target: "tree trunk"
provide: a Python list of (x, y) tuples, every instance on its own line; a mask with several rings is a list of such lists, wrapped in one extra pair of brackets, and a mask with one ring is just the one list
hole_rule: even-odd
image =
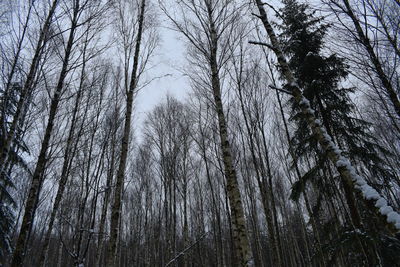
[(350, 17), (353, 22), (357, 34), (361, 43), (365, 48), (372, 63), (375, 69), (376, 73), (387, 93), (391, 102), (392, 102), (394, 109), (399, 117), (400, 119), (400, 102), (398, 94), (397, 95), (396, 90), (386, 74), (380, 61), (378, 57), (374, 51), (373, 47), (369, 39), (362, 29), (362, 27), (358, 19), (354, 13), (352, 9), (348, 0), (342, 0), (346, 8), (345, 13)]
[[(86, 45), (83, 54), (83, 63), (82, 67), (80, 83), (76, 98), (72, 116), (71, 123), (67, 139), (63, 162), (59, 184), (58, 188), (51, 213), (47, 232), (43, 241), (43, 248), (40, 257), (39, 266), (46, 266), (46, 261), (49, 245), (52, 230), (56, 215), (59, 209), (60, 204), (64, 193), (68, 178), (71, 160), (74, 156), (77, 149), (78, 141), (81, 134), (83, 130), (83, 123), (82, 123), (74, 141), (74, 134), (75, 128), (77, 121), (77, 117), (80, 105), (80, 101), (83, 93), (83, 83), (85, 76), (85, 66), (86, 64), (85, 59)], [(85, 117), (89, 106), (88, 104), (85, 109), (85, 113), (84, 117)]]
[[(305, 117), (313, 133), (321, 147), (325, 152), (330, 160), (334, 165), (342, 178), (347, 183), (353, 185), (352, 190), (353, 192), (355, 187), (359, 189), (359, 196), (370, 210), (374, 212), (387, 232), (394, 235), (400, 228), (399, 214), (393, 211), (390, 213), (382, 214), (377, 208), (378, 206), (391, 208), (375, 189), (368, 185), (362, 177), (356, 174), (356, 171), (347, 158), (342, 155), (342, 152), (332, 140), (332, 137), (329, 136), (325, 128), (322, 126), (320, 121), (315, 118), (315, 111), (311, 109), (309, 102), (304, 96), (301, 89), (297, 83), (293, 75), (283, 54), (276, 36), (272, 27), (269, 22), (261, 0), (254, 0), (260, 13), (259, 18), (261, 19), (264, 26), (270, 39), (273, 50), (276, 55), (283, 74), (288, 84), (291, 88), (291, 94), (293, 95), (294, 99), (301, 108), (303, 116)], [(392, 213), (395, 214), (395, 220), (386, 221)]]
[[(300, 171), (298, 164), (298, 160), (293, 150), (290, 140), (291, 139), (286, 119), (284, 113), (281, 99), (278, 90), (275, 90), (278, 102), (278, 104), (282, 119), (289, 148), (289, 154), (291, 155), (297, 178), (299, 179), (302, 177)], [(307, 192), (305, 191), (304, 190), (303, 195), (304, 199), (306, 208), (308, 213), (310, 217), (311, 225), (316, 238), (317, 244), (317, 252), (321, 258), (322, 262), (321, 265), (324, 267), (326, 266), (326, 262), (324, 254), (323, 255), (321, 240), (318, 227), (315, 219), (312, 215), (312, 210), (308, 200)]]
[[(77, 25), (79, 5), (77, 2), (73, 14), (72, 22), (62, 67), (56, 89), (53, 97), (51, 101), (49, 117), (48, 119), (44, 137), (42, 143), (39, 156), (37, 161), (30, 188), (26, 202), (25, 211), (13, 256), (11, 266), (15, 267), (23, 265), (25, 250), (33, 224), (33, 222), (37, 206), (39, 196), (43, 181), (44, 172), (48, 159), (46, 158), (47, 150), (49, 146), (52, 132), (54, 126), (54, 122), (64, 85), (65, 78), (68, 72), (69, 60), (73, 45), (74, 35)], [(52, 4), (55, 6), (56, 1)]]
[(114, 172), (115, 150), (116, 129), (112, 129), (111, 148), (111, 161), (108, 165), (109, 170), (107, 174), (106, 183), (105, 194), (102, 207), (100, 220), (99, 225), (99, 233), (97, 249), (96, 254), (96, 266), (101, 266), (101, 261), (104, 244), (105, 226), (109, 202), (111, 190), (111, 186), (113, 178)]
[(20, 122), (21, 121), (27, 107), (27, 101), (31, 92), (34, 81), (37, 71), (38, 66), (46, 39), (50, 25), (58, 3), (58, 0), (53, 0), (52, 4), (49, 11), (42, 29), (41, 30), (37, 44), (36, 43), (35, 53), (31, 63), (30, 68), (23, 87), (16, 109), (10, 129), (8, 132), (3, 145), (0, 148), (0, 174), (5, 170), (4, 168), (8, 159), (9, 155), (9, 151), (13, 141)]
[(124, 180), (129, 144), (131, 129), (131, 120), (133, 108), (133, 103), (134, 95), (137, 84), (137, 76), (139, 60), (139, 55), (142, 37), (144, 16), (146, 0), (142, 0), (140, 10), (138, 21), (138, 33), (136, 41), (131, 78), (127, 94), (126, 107), (124, 131), (122, 139), (120, 160), (116, 180), (114, 196), (114, 200), (111, 211), (110, 234), (110, 240), (108, 252), (107, 266), (115, 266), (115, 261), (117, 250), (117, 244), (119, 232), (118, 229), (119, 229), (122, 204), (121, 201), (124, 184)]
[[(272, 248), (271, 263), (274, 266), (282, 266), (282, 263), (279, 251), (279, 247), (277, 237), (274, 230), (274, 226), (273, 217), (271, 209), (271, 202), (268, 193), (267, 185), (265, 181), (265, 178), (260, 176), (264, 175), (264, 171), (259, 169), (264, 169), (264, 166), (258, 166), (262, 164), (261, 159), (257, 159), (256, 155), (255, 142), (253, 137), (254, 133), (251, 131), (249, 119), (247, 113), (245, 109), (244, 102), (241, 85), (238, 85), (238, 91), (240, 104), (244, 119), (246, 129), (248, 137), (248, 141), (254, 167), (256, 175), (256, 178), (260, 192), (261, 196), (262, 204), (267, 223), (268, 235), (269, 242)], [(260, 164), (257, 162), (260, 161)]]
[(247, 266), (252, 264), (252, 255), (246, 228), (246, 223), (241, 196), (240, 194), (236, 171), (233, 165), (233, 161), (231, 153), (230, 144), (228, 140), (228, 135), (226, 121), (221, 96), (221, 92), (219, 76), (217, 68), (217, 57), (216, 59), (217, 48), (216, 43), (217, 43), (215, 27), (211, 21), (211, 38), (214, 42), (213, 48), (212, 48), (210, 61), (213, 95), (218, 117), (219, 132), (226, 180), (227, 192), (232, 215), (233, 241), (235, 246), (236, 254), (238, 261), (238, 266)]

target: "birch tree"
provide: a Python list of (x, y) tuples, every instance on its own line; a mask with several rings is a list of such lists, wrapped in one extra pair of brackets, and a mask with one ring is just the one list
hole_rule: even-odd
[[(125, 175), (131, 132), (131, 123), (133, 110), (134, 98), (139, 88), (139, 79), (145, 68), (148, 61), (154, 50), (156, 43), (156, 37), (151, 35), (152, 31), (149, 31), (151, 24), (145, 20), (147, 16), (146, 13), (148, 9), (146, 0), (139, 1), (138, 6), (127, 3), (123, 0), (116, 2), (116, 11), (119, 15), (119, 20), (117, 23), (118, 30), (121, 35), (124, 53), (124, 88), (126, 95), (126, 106), (124, 128), (121, 144), (121, 152), (114, 190), (114, 199), (111, 210), (110, 233), (110, 238), (108, 252), (108, 266), (114, 266), (115, 262), (120, 223), (122, 199), (122, 194), (124, 186)], [(133, 12), (137, 8), (136, 16), (129, 18), (129, 11)], [(144, 42), (144, 33), (147, 28), (148, 36), (147, 42)]]
[(316, 139), (328, 157), (335, 165), (337, 170), (343, 179), (350, 185), (356, 186), (360, 196), (366, 204), (366, 206), (374, 212), (377, 217), (381, 219), (384, 230), (393, 235), (398, 231), (400, 216), (392, 207), (388, 206), (387, 201), (360, 176), (356, 172), (355, 168), (351, 164), (349, 160), (342, 155), (342, 152), (332, 140), (323, 126), (320, 121), (315, 118), (315, 111), (311, 109), (309, 101), (304, 97), (302, 89), (298, 84), (289, 66), (273, 29), (267, 17), (264, 7), (260, 0), (254, 1), (259, 11), (259, 17), (263, 24), (271, 42), (271, 47), (276, 55), (281, 69), (285, 78), (296, 103), (300, 106), (302, 112), (310, 126)]
[(251, 265), (253, 260), (246, 227), (246, 220), (243, 208), (242, 198), (240, 193), (238, 179), (234, 164), (228, 133), (228, 128), (226, 114), (224, 111), (222, 93), (222, 69), (229, 58), (229, 44), (234, 41), (233, 30), (240, 15), (241, 6), (231, 1), (189, 1), (189, 2), (178, 2), (178, 14), (182, 17), (181, 21), (171, 14), (164, 7), (164, 11), (173, 23), (177, 31), (181, 32), (190, 44), (190, 49), (194, 64), (200, 65), (199, 71), (203, 72), (201, 77), (195, 77), (202, 81), (203, 85), (212, 92), (213, 105), (218, 119), (218, 123), (222, 157), (225, 171), (226, 185), (232, 217), (233, 239), (236, 251), (237, 264), (241, 266)]
[[(69, 33), (65, 48), (64, 54), (62, 60), (62, 66), (54, 93), (52, 98), (46, 127), (35, 169), (33, 173), (29, 193), (26, 201), (26, 205), (24, 214), (12, 260), (11, 266), (19, 266), (23, 264), (24, 256), (24, 252), (32, 227), (38, 200), (44, 177), (43, 177), (47, 161), (46, 157), (54, 125), (55, 118), (57, 113), (62, 95), (65, 89), (64, 85), (65, 79), (70, 69), (70, 60), (73, 49), (75, 38), (75, 32), (80, 25), (80, 16), (85, 9), (90, 5), (90, 1), (81, 2), (80, 0), (77, 0), (72, 3), (72, 7), (68, 10), (71, 12), (71, 17)], [(53, 4), (52, 9), (55, 9), (57, 3), (56, 0)], [(51, 17), (47, 18), (50, 22)], [(15, 118), (19, 118), (17, 114)], [(46, 24), (45, 27), (50, 26)]]

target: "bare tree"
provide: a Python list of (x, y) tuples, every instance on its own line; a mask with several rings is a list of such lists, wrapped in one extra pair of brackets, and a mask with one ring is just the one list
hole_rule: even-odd
[(224, 66), (229, 58), (229, 46), (235, 37), (233, 30), (240, 15), (241, 6), (231, 1), (188, 1), (188, 2), (178, 2), (179, 15), (183, 18), (179, 20), (174, 17), (164, 8), (163, 9), (174, 25), (176, 29), (184, 35), (192, 47), (193, 64), (202, 65), (200, 68), (204, 76), (200, 78), (204, 86), (211, 89), (213, 98), (214, 107), (218, 118), (218, 122), (222, 156), (227, 184), (226, 183), (230, 206), (232, 213), (232, 223), (234, 243), (236, 251), (237, 263), (241, 266), (252, 265), (251, 249), (249, 244), (246, 226), (246, 221), (236, 171), (234, 166), (230, 142), (228, 136), (228, 128), (222, 100), (221, 70)]
[[(383, 16), (386, 16), (388, 11), (383, 9), (384, 5), (383, 2), (380, 6), (370, 1), (362, 1), (361, 7), (364, 11), (361, 15), (360, 19), (349, 0), (344, 0), (342, 1), (326, 1), (335, 15), (344, 25), (348, 30), (353, 31), (349, 34), (354, 37), (357, 43), (363, 47), (368, 56), (370, 64), (368, 64), (380, 81), (394, 111), (400, 116), (400, 102), (398, 92), (398, 81), (396, 83), (397, 75), (388, 74), (388, 67), (386, 66), (382, 57), (374, 47), (378, 47), (374, 43), (378, 40), (372, 36), (370, 36), (377, 32), (382, 33), (395, 53), (395, 57), (399, 58), (400, 54), (397, 39), (393, 36), (397, 36), (399, 28), (396, 25), (395, 17), (391, 17), (393, 27), (389, 28), (389, 25), (384, 21)], [(345, 14), (352, 21), (355, 33), (352, 28), (348, 28), (348, 25), (342, 22), (341, 14)], [(392, 12), (399, 14), (399, 8), (395, 5), (389, 2), (385, 4), (393, 6)], [(372, 22), (370, 17), (374, 17), (375, 22)]]
[[(146, 26), (145, 20), (147, 11), (146, 0), (140, 1), (139, 7), (137, 13), (137, 19), (132, 21), (127, 16), (126, 12), (135, 7), (126, 3), (123, 0), (117, 3), (117, 11), (119, 14), (119, 28), (123, 41), (125, 72), (125, 77), (124, 88), (126, 92), (126, 107), (123, 136), (121, 146), (121, 152), (114, 191), (114, 200), (111, 211), (110, 232), (110, 239), (108, 253), (108, 266), (114, 266), (117, 254), (117, 244), (119, 232), (122, 204), (121, 200), (124, 186), (125, 172), (129, 147), (131, 131), (131, 123), (133, 108), (133, 104), (134, 98), (138, 90), (139, 79), (144, 70), (149, 58), (152, 53), (155, 46), (154, 37), (150, 36), (148, 44), (144, 47), (143, 42), (144, 30), (149, 29), (150, 23)], [(128, 74), (130, 68), (131, 56), (133, 57), (130, 78)], [(128, 8), (128, 10), (123, 9)]]
[[(19, 124), (23, 118), (28, 105), (29, 96), (32, 92), (35, 79), (39, 66), (39, 63), (42, 56), (43, 49), (48, 41), (49, 33), (50, 26), (59, 0), (54, 0), (51, 5), (46, 18), (41, 29), (38, 40), (36, 44), (34, 55), (27, 75), (23, 86), (20, 93), (18, 102), (16, 106), (15, 113), (13, 115), (13, 119), (8, 131), (4, 139), (3, 144), (0, 149), (0, 175), (4, 172), (9, 155), (9, 151), (14, 139), (16, 132), (18, 129)], [(12, 71), (9, 75), (13, 75)]]
[[(58, 108), (64, 88), (64, 82), (70, 68), (70, 63), (69, 63), (73, 49), (75, 37), (75, 32), (80, 25), (79, 21), (81, 13), (91, 4), (90, 0), (83, 2), (77, 0), (72, 3), (71, 12), (71, 17), (69, 33), (62, 61), (62, 66), (57, 84), (51, 102), (48, 121), (47, 122), (45, 133), (41, 146), (40, 153), (38, 157), (35, 169), (32, 176), (32, 180), (26, 204), (25, 211), (18, 237), (16, 247), (14, 251), (11, 266), (18, 266), (22, 265), (24, 258), (24, 252), (32, 227), (40, 191), (41, 190), (44, 178), (44, 172), (48, 160), (46, 156), (50, 141)], [(52, 10), (56, 5), (56, 0), (53, 4)]]

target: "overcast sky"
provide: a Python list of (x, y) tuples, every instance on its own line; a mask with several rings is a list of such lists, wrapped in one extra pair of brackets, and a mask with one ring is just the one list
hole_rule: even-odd
[[(186, 63), (185, 56), (185, 44), (180, 37), (179, 33), (163, 26), (158, 29), (161, 39), (156, 54), (153, 59), (154, 67), (148, 73), (148, 78), (161, 77), (153, 81), (141, 90), (137, 97), (134, 116), (134, 122), (142, 128), (142, 123), (146, 113), (147, 113), (165, 98), (166, 95), (169, 94), (181, 100), (183, 100), (191, 89), (187, 78), (178, 70), (182, 70)], [(169, 21), (164, 22), (165, 26), (170, 26)], [(139, 131), (134, 134), (138, 135)]]

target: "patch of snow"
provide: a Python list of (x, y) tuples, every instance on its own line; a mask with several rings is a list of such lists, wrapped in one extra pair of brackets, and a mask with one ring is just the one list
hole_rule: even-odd
[[(342, 156), (342, 152), (335, 143), (333, 143), (332, 139), (324, 127), (323, 128), (320, 119), (315, 119), (314, 122), (315, 126), (319, 127), (319, 129), (323, 137), (325, 142), (328, 143), (328, 149), (331, 149), (336, 155), (338, 159), (335, 165), (339, 168), (346, 168), (350, 175), (351, 180), (355, 183), (354, 187), (362, 192), (363, 197), (367, 200), (375, 200), (375, 207), (379, 208), (379, 212), (384, 216), (387, 216), (387, 222), (395, 225), (396, 229), (400, 230), (400, 214), (394, 211), (393, 212), (393, 208), (387, 205), (387, 201), (372, 187), (368, 184), (364, 178), (357, 174), (355, 169), (350, 162), (346, 157)], [(301, 106), (305, 109), (305, 111), (312, 115), (315, 113), (310, 106), (310, 102), (303, 96), (299, 104)]]
[(380, 200), (379, 198), (375, 204), (375, 207), (380, 208), (386, 206), (387, 206), (387, 201), (383, 198), (381, 196)]
[(359, 181), (361, 182), (361, 180), (364, 180), (362, 177), (357, 174), (356, 173), (355, 169), (354, 168), (349, 168), (351, 169), (349, 171), (351, 176), (354, 182), (355, 180), (356, 182)]
[(387, 215), (387, 222), (392, 223), (400, 223), (400, 214), (396, 213), (398, 212), (393, 211), (388, 214)]
[(366, 184), (362, 186), (361, 187), (364, 197), (368, 200), (373, 199), (377, 200), (381, 198), (378, 192), (373, 188), (367, 184)]
[(324, 137), (326, 133), (327, 135), (327, 132), (324, 127), (320, 127), (320, 128), (321, 133)]
[(382, 215), (387, 215), (392, 212), (393, 212), (393, 208), (389, 206), (386, 205), (386, 206), (381, 207), (379, 210)]
[(309, 100), (304, 97), (303, 97), (301, 101), (299, 103), (300, 106), (304, 106), (309, 107), (310, 105), (310, 104)]
[(306, 57), (313, 56), (315, 55), (315, 53), (310, 51), (310, 52), (307, 53)]
[(355, 181), (356, 184), (361, 188), (363, 188), (361, 187), (367, 185), (366, 181), (364, 179), (357, 175), (357, 177)]
[(255, 263), (253, 259), (252, 259), (247, 262), (247, 266), (255, 266)]
[(348, 167), (349, 163), (349, 161), (345, 158), (341, 156), (340, 156), (338, 161), (337, 159), (336, 166), (339, 167)]
[(342, 150), (335, 146), (331, 146), (335, 154), (340, 155), (342, 154)]
[(315, 111), (313, 110), (309, 107), (306, 109), (307, 112), (313, 115), (315, 115)]
[(333, 148), (334, 151), (338, 151), (339, 149), (333, 142), (331, 139), (329, 142), (329, 147)]
[(332, 140), (330, 136), (325, 132), (324, 131), (323, 135), (325, 139), (329, 142), (333, 141)]

